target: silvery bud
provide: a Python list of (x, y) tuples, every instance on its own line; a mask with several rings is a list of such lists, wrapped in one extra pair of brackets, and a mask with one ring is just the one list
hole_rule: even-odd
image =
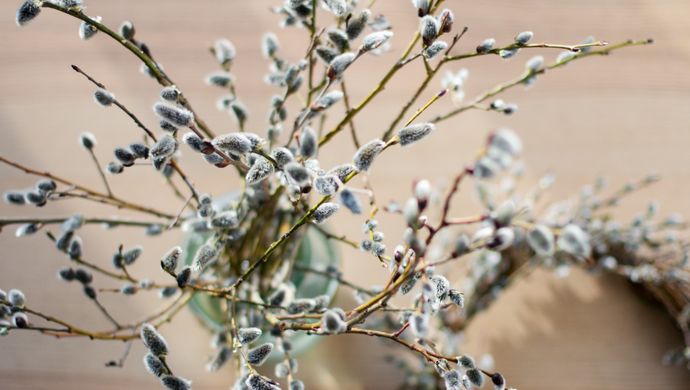
[(419, 17), (423, 17), (427, 15), (429, 13), (431, 5), (431, 1), (429, 0), (412, 0), (412, 2), (413, 6), (417, 9), (418, 15)]
[(361, 204), (359, 200), (353, 192), (346, 188), (340, 192), (340, 200), (343, 205), (354, 214), (361, 214), (362, 210)]
[(355, 54), (351, 52), (347, 52), (339, 55), (334, 58), (329, 64), (327, 70), (327, 74), (330, 80), (338, 79), (356, 58)]
[(125, 39), (130, 41), (134, 38), (135, 34), (135, 28), (132, 22), (130, 21), (123, 21), (119, 28), (119, 32), (121, 36)]
[(502, 227), (497, 230), (494, 235), (492, 239), (487, 244), (490, 249), (497, 251), (501, 251), (511, 247), (515, 239), (515, 234), (513, 228), (509, 227)]
[(115, 99), (113, 94), (105, 89), (100, 88), (95, 91), (93, 96), (95, 101), (102, 106), (106, 107), (111, 105)]
[(279, 44), (277, 36), (273, 33), (268, 32), (264, 35), (262, 39), (262, 52), (265, 58), (270, 59), (274, 56), (279, 49)]
[(482, 372), (478, 369), (474, 368), (466, 371), (465, 374), (473, 385), (479, 388), (483, 386), (484, 382), (484, 378)]
[[(280, 386), (275, 382), (269, 378), (262, 376), (258, 374), (250, 374), (247, 378), (244, 384), (248, 390), (281, 390)], [(240, 386), (237, 388), (244, 389), (245, 387)]]
[(393, 35), (393, 31), (378, 31), (367, 35), (363, 38), (362, 43), (359, 49), (359, 53), (365, 53), (375, 49), (379, 47), (390, 39)]
[(168, 134), (164, 134), (151, 148), (149, 151), (149, 155), (153, 158), (165, 158), (169, 157), (173, 155), (177, 149), (178, 144), (176, 139), (172, 135)]
[(342, 333), (347, 329), (347, 325), (343, 319), (337, 311), (333, 310), (328, 310), (324, 312), (321, 321), (321, 330), (326, 333), (335, 334)]
[(242, 328), (238, 329), (238, 333), (237, 334), (238, 340), (242, 345), (246, 345), (251, 343), (259, 338), (262, 334), (261, 329), (254, 327), (248, 328)]
[(543, 66), (544, 62), (544, 57), (542, 56), (534, 56), (527, 61), (525, 66), (528, 71), (531, 72), (535, 72), (537, 71)]
[(424, 57), (428, 59), (432, 59), (433, 58), (440, 53), (448, 48), (448, 43), (444, 42), (446, 41), (437, 40), (427, 47), (423, 52)]
[(318, 142), (317, 137), (314, 131), (310, 127), (306, 127), (302, 129), (300, 137), (300, 153), (303, 157), (307, 158), (311, 158), (315, 156), (317, 152), (318, 148)]
[(476, 52), (481, 54), (486, 53), (493, 49), (496, 41), (492, 38), (488, 38), (483, 41), (476, 47)]
[(321, 176), (317, 176), (314, 180), (314, 187), (319, 194), (329, 196), (334, 194), (339, 190), (340, 182), (336, 176), (332, 175), (323, 175)]
[(371, 15), (371, 11), (367, 9), (363, 9), (358, 15), (351, 18), (348, 22), (346, 29), (348, 39), (353, 40), (357, 38), (362, 32), (365, 28), (369, 18)]
[(350, 48), (347, 34), (343, 31), (337, 28), (330, 28), (326, 34), (330, 42), (336, 47), (339, 52), (344, 52), (349, 51)]
[(254, 163), (248, 171), (245, 177), (245, 179), (248, 185), (252, 185), (257, 184), (268, 178), (274, 171), (273, 164), (267, 159), (261, 156), (257, 155)]
[(214, 42), (213, 48), (215, 56), (220, 65), (224, 65), (232, 62), (236, 55), (236, 50), (233, 44), (229, 40), (225, 39), (219, 39)]
[(526, 237), (528, 243), (538, 256), (547, 257), (553, 255), (555, 250), (554, 236), (550, 228), (544, 225), (537, 225), (529, 231)]
[(277, 147), (271, 151), (271, 157), (275, 160), (277, 164), (279, 169), (281, 169), (287, 164), (293, 161), (294, 157), (292, 153), (289, 149), (282, 147)]
[(330, 64), (333, 60), (338, 54), (338, 52), (331, 48), (326, 46), (318, 46), (315, 51), (318, 57), (322, 59), (326, 64)]
[(348, 11), (348, 7), (345, 0), (323, 0), (322, 5), (336, 16), (341, 17), (345, 16)]
[(557, 240), (557, 245), (559, 249), (578, 257), (589, 257), (591, 253), (591, 248), (589, 235), (578, 226), (573, 224), (570, 224), (563, 228), (560, 233)]
[(435, 128), (434, 124), (430, 123), (419, 123), (410, 125), (398, 131), (398, 136), (401, 146), (406, 146), (414, 143), (425, 137), (431, 133)]
[(260, 366), (266, 361), (273, 349), (273, 343), (266, 343), (259, 346), (249, 350), (247, 353), (247, 362), (255, 366)]
[(183, 252), (181, 247), (177, 246), (170, 249), (163, 257), (161, 261), (161, 268), (165, 271), (169, 273), (174, 273), (178, 265), (179, 260)]
[(21, 291), (17, 289), (10, 289), (7, 294), (7, 301), (14, 307), (23, 308), (25, 304), (26, 300), (25, 296), (22, 291)]
[(439, 32), (439, 25), (437, 19), (430, 15), (427, 15), (422, 18), (420, 22), (420, 26), (419, 30), (425, 47), (431, 45), (437, 37)]
[(200, 272), (204, 270), (211, 262), (215, 260), (218, 254), (217, 250), (213, 246), (209, 244), (204, 244), (199, 248), (197, 252), (193, 263), (193, 267), (195, 272)]
[(525, 45), (526, 44), (531, 40), (533, 36), (533, 32), (529, 31), (525, 31), (520, 33), (515, 37), (515, 42), (521, 45)]
[(425, 338), (429, 331), (429, 317), (426, 315), (418, 313), (414, 313), (409, 319), (410, 328), (416, 338)]
[(170, 390), (191, 390), (191, 382), (187, 379), (171, 375), (165, 375), (161, 377), (161, 384), (165, 387)]
[(167, 355), (168, 351), (167, 343), (160, 333), (150, 324), (144, 324), (141, 329), (140, 335), (142, 341), (151, 354), (158, 356), (163, 356)]
[(194, 118), (192, 113), (185, 109), (168, 103), (162, 102), (156, 102), (153, 107), (154, 112), (161, 118), (176, 126), (189, 126), (192, 122)]
[(220, 135), (213, 139), (212, 144), (216, 147), (222, 150), (232, 154), (239, 155), (244, 155), (252, 150), (252, 144), (250, 140), (242, 133), (228, 133), (230, 134)]
[(206, 82), (208, 85), (221, 87), (225, 88), (233, 84), (235, 78), (228, 72), (222, 71), (218, 71), (220, 72), (216, 72), (209, 74), (206, 78)]
[(314, 222), (318, 224), (323, 223), (327, 219), (337, 212), (340, 206), (335, 203), (328, 203), (328, 202), (320, 205), (314, 212), (311, 217)]
[(26, 24), (35, 18), (41, 11), (41, 5), (42, 1), (38, 0), (27, 0), (20, 6), (16, 13), (15, 21), (18, 26), (22, 26)]
[(106, 170), (111, 174), (118, 174), (122, 173), (124, 169), (123, 165), (117, 162), (111, 162), (106, 166)]
[[(79, 31), (79, 37), (83, 40), (87, 40), (93, 37), (99, 30), (93, 25), (84, 21), (80, 24)], [(99, 16), (97, 16), (92, 19), (97, 22), (100, 22), (102, 18)]]
[(382, 141), (377, 139), (369, 142), (358, 149), (353, 158), (355, 168), (359, 171), (366, 171), (370, 168), (374, 161), (374, 160), (383, 149), (386, 144)]
[(447, 33), (451, 32), (453, 24), (455, 19), (454, 15), (452, 11), (448, 9), (444, 9), (440, 14), (438, 18), (439, 22), (439, 31), (442, 33)]
[(13, 314), (12, 319), (12, 325), (18, 328), (26, 328), (29, 326), (29, 322), (28, 318), (26, 314), (22, 312), (17, 312)]
[(168, 375), (169, 371), (158, 357), (148, 352), (144, 357), (143, 361), (147, 371), (156, 376), (160, 377), (163, 375)]

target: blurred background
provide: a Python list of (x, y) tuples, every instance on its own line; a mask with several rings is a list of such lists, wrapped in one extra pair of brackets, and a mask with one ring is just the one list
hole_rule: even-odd
[[(609, 179), (611, 190), (653, 171), (662, 174), (662, 182), (629, 198), (616, 212), (623, 221), (630, 221), (652, 198), (660, 203), (662, 215), (677, 211), (690, 217), (690, 141), (689, 2), (682, 0), (628, 0), (490, 1), (447, 0), (446, 5), (456, 13), (456, 29), (470, 27), (455, 51), (470, 51), (483, 39), (494, 36), (499, 44), (508, 44), (519, 31), (534, 30), (536, 42), (576, 44), (589, 35), (611, 42), (654, 37), (655, 45), (621, 50), (612, 55), (581, 60), (542, 76), (529, 91), (517, 87), (502, 98), (520, 105), (515, 116), (473, 110), (441, 124), (433, 137), (409, 150), (394, 149), (382, 156), (370, 176), (379, 201), (405, 200), (415, 179), (426, 178), (442, 187), (469, 161), (490, 131), (506, 126), (515, 129), (524, 140), (527, 188), (548, 171), (559, 177), (549, 201), (573, 195), (601, 174)], [(479, 357), (489, 353), (510, 384), (521, 389), (688, 389), (690, 374), (686, 368), (661, 366), (661, 355), (683, 341), (664, 311), (640, 299), (623, 280), (595, 277), (576, 270), (564, 280), (548, 272), (537, 272), (519, 282), (473, 322), (465, 335), (465, 350)], [(91, 130), (98, 138), (97, 152), (103, 163), (110, 161), (112, 149), (140, 138), (139, 130), (120, 111), (98, 107), (92, 100), (93, 86), (69, 68), (75, 63), (108, 86), (122, 102), (152, 127), (156, 122), (150, 107), (158, 97), (159, 85), (139, 72), (139, 61), (102, 33), (85, 43), (77, 38), (78, 21), (48, 9), (23, 29), (13, 23), (18, 0), (0, 0), (0, 155), (98, 188), (102, 184), (87, 154), (76, 144), (79, 133)], [(236, 131), (234, 120), (214, 108), (219, 91), (204, 84), (203, 77), (218, 67), (207, 49), (217, 37), (226, 37), (236, 45), (238, 53), (234, 66), (238, 95), (250, 111), (249, 130), (265, 135), (265, 110), (276, 90), (261, 81), (268, 68), (260, 53), (260, 36), (267, 31), (279, 32), (282, 56), (294, 62), (305, 54), (307, 31), (302, 29), (279, 30), (279, 17), (268, 10), (281, 1), (86, 0), (89, 15), (102, 15), (105, 23), (114, 28), (124, 20), (133, 20), (138, 35), (216, 133)], [(103, 363), (121, 356), (123, 344), (54, 339), (27, 332), (0, 339), (0, 389), (89, 389), (154, 388), (158, 386), (142, 365), (143, 347), (135, 343), (125, 368), (105, 368)], [(85, 300), (79, 287), (58, 282), (54, 273), (68, 262), (43, 235), (17, 240), (9, 228), (0, 235), (0, 288), (22, 288), (32, 306), (95, 330), (109, 327), (95, 307)], [(300, 376), (311, 389), (390, 389), (400, 383), (401, 375), (383, 360), (386, 354), (402, 355), (408, 352), (386, 342), (353, 335), (325, 338), (300, 358)], [(171, 364), (179, 374), (194, 380), (195, 389), (227, 388), (232, 381), (230, 369), (207, 375), (203, 367), (211, 352), (208, 335), (188, 311), (162, 329), (172, 348)], [(368, 93), (404, 48), (417, 27), (417, 18), (409, 0), (378, 0), (371, 11), (385, 14), (394, 26), (393, 51), (383, 57), (365, 57), (348, 70), (350, 99), (357, 103)], [(87, 228), (82, 232), (88, 257), (107, 267), (118, 244), (144, 244), (144, 258), (132, 269), (133, 274), (162, 276), (158, 268), (159, 255), (182, 239), (178, 231), (154, 240), (141, 237), (141, 230)], [(415, 89), (424, 72), (420, 62), (403, 69), (355, 122), (362, 140), (378, 137)], [(506, 62), (493, 56), (451, 64), (447, 69), (470, 68), (466, 91), (469, 99), (498, 83), (519, 76), (527, 59), (539, 52), (550, 62), (559, 54), (557, 50), (529, 50)], [(150, 168), (138, 167), (110, 180), (116, 193), (175, 213), (181, 206)], [(182, 160), (195, 183), (204, 191), (220, 195), (237, 187), (232, 170), (211, 170), (199, 159), (188, 154)], [(56, 202), (41, 210), (0, 205), (1, 216), (82, 214), (108, 217), (114, 210), (75, 201)], [(355, 251), (342, 247), (345, 277), (366, 284), (380, 283), (387, 271)], [(152, 293), (102, 298), (117, 316), (137, 319), (162, 304)], [(355, 149), (345, 131), (321, 152), (322, 167), (349, 160)], [(36, 180), (2, 165), (0, 171), (2, 190), (31, 187)], [(470, 186), (465, 186), (453, 207), (453, 215), (470, 215), (478, 207)], [(362, 220), (343, 213), (332, 224), (356, 240)], [(395, 218), (380, 218), (392, 249), (402, 232)], [(449, 98), (430, 109), (429, 116), (453, 108)], [(345, 307), (354, 304), (350, 292), (342, 290), (336, 303)], [(440, 86), (440, 78), (421, 98), (428, 99)], [(103, 279), (102, 287), (119, 287)]]

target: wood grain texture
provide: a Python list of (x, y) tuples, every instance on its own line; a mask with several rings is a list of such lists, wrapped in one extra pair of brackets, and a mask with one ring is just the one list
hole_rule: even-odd
[[(442, 124), (434, 137), (408, 151), (394, 150), (382, 156), (371, 177), (380, 200), (404, 200), (412, 180), (424, 177), (442, 185), (469, 160), (490, 130), (509, 125), (523, 136), (528, 172), (524, 183), (533, 183), (543, 172), (552, 171), (560, 177), (551, 199), (572, 195), (600, 174), (608, 176), (613, 187), (654, 170), (664, 176), (662, 183), (633, 197), (619, 211), (620, 218), (629, 219), (651, 198), (659, 200), (663, 213), (678, 211), (690, 216), (690, 152), (690, 85), (689, 2), (684, 0), (496, 0), (489, 2), (447, 0), (458, 19), (457, 24), (471, 27), (458, 49), (470, 50), (487, 36), (508, 43), (518, 31), (534, 30), (536, 41), (577, 43), (589, 34), (613, 42), (631, 38), (656, 38), (655, 46), (629, 49), (605, 58), (588, 59), (547, 74), (528, 91), (514, 89), (503, 98), (520, 104), (520, 111), (512, 117), (473, 111)], [(684, 368), (660, 366), (660, 355), (682, 341), (670, 322), (659, 309), (643, 302), (620, 280), (594, 277), (577, 271), (565, 281), (540, 271), (517, 284), (471, 326), (466, 335), (467, 350), (478, 355), (490, 351), (511, 385), (524, 389), (687, 389), (690, 376)], [(90, 85), (68, 68), (74, 62), (104, 83), (146, 123), (156, 123), (150, 107), (159, 94), (157, 85), (138, 73), (138, 62), (103, 35), (84, 43), (77, 38), (78, 22), (48, 10), (24, 29), (17, 28), (12, 19), (19, 0), (1, 0), (0, 5), (0, 154), (36, 167), (45, 167), (96, 187), (100, 180), (75, 142), (79, 133), (88, 130), (97, 134), (101, 160), (111, 159), (109, 150), (139, 138), (138, 129), (120, 112), (93, 105)], [(220, 92), (203, 84), (203, 76), (215, 68), (207, 46), (220, 36), (233, 40), (239, 53), (233, 72), (238, 76), (238, 93), (251, 112), (250, 130), (264, 132), (265, 108), (275, 90), (260, 81), (268, 69), (260, 54), (261, 33), (277, 29), (278, 18), (266, 10), (280, 1), (87, 0), (89, 12), (114, 27), (127, 18), (135, 22), (138, 36), (145, 41), (207, 122), (219, 133), (235, 129), (233, 121), (213, 107)], [(144, 389), (158, 386), (140, 364), (143, 348), (136, 344), (125, 369), (104, 368), (103, 363), (120, 355), (124, 345), (72, 340), (64, 341), (19, 334), (0, 339), (0, 389)], [(0, 235), (0, 287), (24, 289), (31, 304), (96, 329), (109, 326), (76, 288), (55, 281), (55, 271), (68, 263), (43, 237), (15, 239), (9, 230)], [(382, 359), (384, 355), (406, 353), (394, 346), (358, 336), (338, 336), (321, 342), (302, 357), (300, 375), (312, 389), (391, 389), (402, 379)], [(186, 311), (175, 324), (163, 328), (172, 349), (171, 365), (182, 375), (194, 379), (196, 389), (228, 388), (231, 371), (205, 375), (202, 368), (211, 351), (206, 333)], [(378, 136), (415, 89), (424, 69), (418, 64), (402, 71), (356, 122), (362, 140)], [(555, 58), (557, 51), (524, 52), (508, 62), (496, 58), (472, 59), (448, 68), (470, 67), (467, 95), (472, 97), (497, 83), (518, 76), (531, 52)], [(136, 167), (128, 178), (113, 177), (114, 190), (128, 199), (143, 199), (173, 213), (180, 205), (147, 167)], [(142, 243), (138, 229), (124, 229), (108, 232), (93, 227), (84, 231), (86, 255), (107, 267), (115, 246)], [(392, 45), (400, 52), (418, 24), (408, 0), (377, 0), (374, 12), (386, 13), (397, 30)], [(360, 75), (347, 83), (353, 102), (362, 99), (393, 61), (393, 55), (360, 60), (348, 71)], [(219, 195), (238, 184), (230, 170), (210, 170), (194, 157), (183, 160), (193, 181), (205, 191)], [(378, 283), (385, 273), (378, 265), (345, 247), (345, 276), (366, 283)], [(159, 240), (144, 239), (145, 254), (133, 271), (137, 275), (158, 274), (158, 256), (182, 237), (174, 234)], [(162, 303), (153, 296), (104, 300), (116, 314), (136, 318)], [(114, 210), (72, 202), (58, 202), (45, 210), (53, 216), (78, 212), (107, 216)], [(288, 30), (281, 37), (284, 55), (294, 61), (304, 54), (305, 30)], [(326, 167), (348, 160), (354, 150), (343, 133), (321, 158)], [(30, 187), (34, 181), (3, 166), (0, 170), (2, 189)], [(469, 215), (477, 208), (469, 185), (453, 205), (456, 215)], [(352, 237), (359, 237), (361, 221), (343, 214), (334, 222)], [(380, 219), (391, 248), (402, 233), (395, 218)], [(1, 215), (23, 215), (33, 210), (0, 205)], [(430, 110), (429, 116), (452, 108), (448, 100)], [(352, 305), (349, 292), (341, 291), (339, 305)], [(423, 95), (424, 99), (434, 94), (436, 86)], [(103, 287), (117, 285), (102, 280)]]

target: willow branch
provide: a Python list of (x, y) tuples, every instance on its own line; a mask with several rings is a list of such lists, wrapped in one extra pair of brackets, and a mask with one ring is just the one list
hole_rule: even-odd
[[(42, 7), (56, 10), (81, 20), (93, 26), (93, 27), (109, 36), (128, 50), (143, 62), (160, 85), (165, 86), (175, 85), (171, 78), (159, 67), (152, 57), (147, 54), (138, 46), (133, 42), (125, 38), (98, 21), (84, 14), (81, 9), (71, 8), (66, 8), (60, 5), (50, 2), (42, 2)], [(202, 132), (212, 138), (216, 136), (214, 134), (202, 119), (196, 113), (189, 102), (182, 93), (177, 101), (188, 110), (193, 113), (195, 122)]]
[(72, 187), (87, 194), (84, 198), (93, 197), (94, 199), (103, 203), (113, 205), (122, 208), (141, 212), (168, 219), (174, 218), (173, 215), (145, 206), (123, 200), (113, 195), (108, 195), (77, 184), (69, 180), (47, 172), (38, 171), (27, 167), (19, 163), (10, 160), (0, 155), (0, 162), (4, 163), (28, 174), (47, 178), (59, 183)]

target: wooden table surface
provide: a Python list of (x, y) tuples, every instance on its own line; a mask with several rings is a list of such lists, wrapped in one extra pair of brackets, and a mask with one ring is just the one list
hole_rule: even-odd
[[(587, 59), (546, 74), (528, 91), (518, 87), (503, 98), (520, 104), (519, 113), (510, 117), (484, 112), (470, 112), (442, 124), (433, 138), (409, 151), (393, 150), (382, 157), (371, 175), (379, 199), (405, 200), (412, 180), (425, 177), (442, 185), (468, 161), (489, 131), (507, 125), (517, 130), (525, 142), (526, 183), (533, 183), (545, 172), (555, 172), (559, 178), (551, 199), (572, 195), (601, 173), (615, 186), (653, 171), (663, 174), (663, 182), (631, 198), (617, 213), (627, 221), (651, 199), (659, 200), (663, 214), (677, 211), (689, 216), (690, 174), (690, 43), (690, 3), (686, 0), (649, 0), (469, 1), (447, 0), (457, 17), (457, 25), (471, 27), (457, 50), (468, 51), (487, 36), (508, 43), (518, 31), (534, 30), (535, 41), (577, 43), (589, 34), (614, 43), (629, 38), (655, 38), (654, 46), (628, 49), (606, 58)], [(595, 277), (576, 271), (566, 280), (541, 271), (521, 281), (475, 321), (465, 335), (467, 350), (478, 356), (489, 351), (511, 385), (524, 389), (688, 389), (690, 378), (687, 369), (660, 365), (662, 354), (682, 341), (665, 313), (641, 301), (622, 280)], [(1, 0), (0, 9), (0, 154), (35, 167), (45, 168), (96, 187), (101, 185), (87, 155), (76, 146), (77, 134), (88, 130), (97, 134), (101, 159), (106, 160), (115, 145), (124, 145), (139, 136), (136, 128), (121, 113), (96, 106), (91, 99), (92, 86), (68, 68), (73, 62), (93, 74), (148, 123), (155, 123), (150, 107), (159, 92), (156, 84), (139, 74), (137, 61), (104, 35), (83, 43), (77, 38), (77, 21), (48, 10), (24, 29), (17, 28), (13, 20), (19, 0)], [(281, 1), (86, 0), (89, 12), (114, 27), (126, 18), (135, 21), (138, 36), (149, 44), (156, 56), (217, 133), (235, 130), (234, 121), (213, 108), (218, 92), (203, 84), (203, 76), (216, 68), (206, 48), (216, 37), (232, 39), (239, 52), (233, 73), (238, 76), (238, 93), (251, 112), (250, 130), (264, 133), (264, 109), (275, 90), (260, 82), (268, 67), (259, 54), (261, 33), (277, 29), (278, 18), (266, 10)], [(88, 389), (157, 388), (156, 382), (141, 366), (142, 347), (136, 344), (124, 369), (104, 368), (103, 363), (122, 354), (123, 344), (56, 339), (18, 332), (0, 340), (0, 389)], [(56, 281), (55, 270), (67, 264), (44, 237), (15, 239), (9, 229), (0, 236), (0, 289), (22, 288), (33, 306), (94, 328), (107, 328), (107, 324), (83, 298), (78, 288)], [(395, 346), (357, 336), (338, 336), (321, 342), (302, 357), (300, 375), (312, 389), (389, 389), (401, 379), (383, 360), (383, 355), (405, 353)], [(194, 379), (196, 389), (228, 388), (231, 371), (207, 374), (202, 370), (210, 351), (206, 334), (187, 311), (162, 331), (170, 340), (172, 365), (179, 374)], [(362, 139), (376, 137), (414, 90), (424, 70), (417, 64), (401, 72), (356, 122)], [(469, 67), (468, 98), (519, 74), (530, 54), (525, 52), (508, 62), (495, 58), (473, 59), (449, 68)], [(114, 189), (128, 199), (140, 199), (172, 212), (180, 206), (147, 168), (133, 168), (129, 179), (112, 178)], [(107, 232), (92, 228), (83, 231), (86, 255), (107, 267), (115, 246), (142, 243), (135, 228)], [(397, 30), (392, 44), (396, 53), (402, 49), (418, 24), (408, 0), (378, 0), (373, 11), (387, 13)], [(393, 55), (359, 61), (348, 71), (360, 75), (348, 83), (353, 101), (362, 99), (393, 61)], [(227, 171), (211, 171), (195, 158), (184, 161), (197, 185), (215, 195), (234, 189), (238, 181)], [(371, 285), (381, 280), (386, 272), (354, 251), (343, 249), (346, 276)], [(132, 272), (156, 275), (159, 255), (182, 237), (175, 233), (158, 240), (144, 239), (145, 255)], [(125, 299), (104, 299), (117, 315), (137, 318), (159, 304), (156, 297), (138, 296)], [(52, 204), (44, 210), (51, 215), (68, 215), (77, 211), (92, 215), (108, 215), (112, 210), (71, 201)], [(296, 61), (305, 51), (304, 30), (290, 30), (281, 38), (286, 57)], [(344, 134), (337, 137), (341, 143), (321, 155), (324, 167), (350, 159), (353, 149)], [(2, 190), (32, 186), (34, 180), (0, 165)], [(476, 207), (469, 185), (452, 208), (459, 215), (470, 215)], [(402, 232), (393, 217), (381, 219), (391, 248)], [(356, 238), (361, 221), (343, 214), (334, 223)], [(1, 215), (25, 215), (36, 211), (0, 205)], [(429, 113), (441, 113), (453, 105), (448, 101), (437, 104)], [(353, 304), (349, 292), (340, 293), (339, 305)], [(537, 51), (552, 60), (558, 51)]]

